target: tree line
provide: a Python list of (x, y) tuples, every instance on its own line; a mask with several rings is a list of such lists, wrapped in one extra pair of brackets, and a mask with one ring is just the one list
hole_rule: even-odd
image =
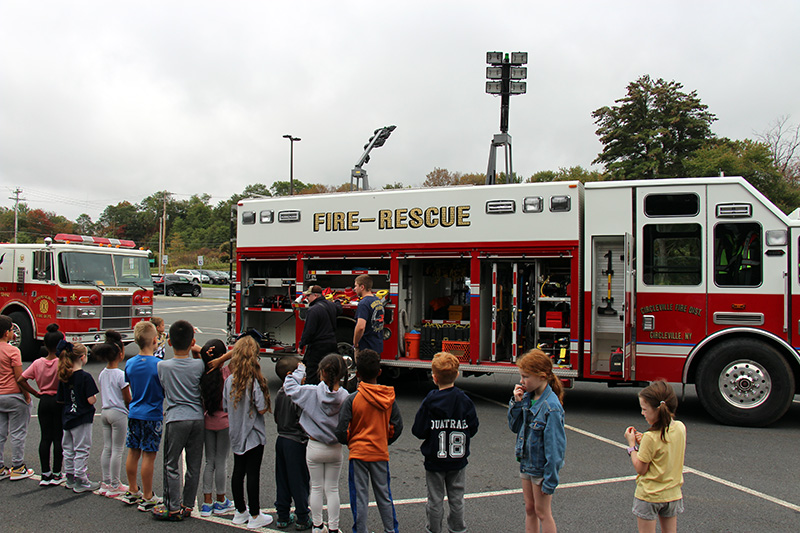
[[(591, 181), (737, 175), (745, 178), (787, 214), (800, 205), (800, 125), (790, 124), (788, 116), (780, 117), (751, 139), (735, 140), (716, 136), (710, 127), (717, 118), (693, 91), (686, 93), (680, 83), (644, 75), (628, 85), (626, 94), (611, 105), (598, 108), (592, 114), (603, 149), (592, 162), (600, 170), (591, 170), (578, 166), (540, 171), (526, 178), (517, 174), (497, 176), (497, 183), (544, 182), (568, 180)], [(194, 264), (198, 255), (204, 255), (206, 266), (228, 262), (231, 208), (242, 198), (257, 196), (288, 196), (290, 187), (289, 181), (276, 181), (269, 186), (259, 183), (248, 185), (243, 191), (213, 205), (209, 194), (194, 195), (187, 199), (177, 199), (168, 191), (157, 191), (136, 204), (125, 201), (107, 206), (95, 222), (84, 213), (74, 221), (52, 212), (31, 208), (20, 202), (17, 213), (19, 242), (39, 242), (60, 232), (128, 239), (154, 251), (158, 251), (161, 219), (166, 212), (166, 252), (170, 257), (170, 265), (185, 266)], [(485, 184), (486, 176), (484, 172), (463, 173), (436, 167), (424, 177), (423, 187)], [(294, 180), (295, 195), (350, 191), (349, 182), (337, 187)], [(0, 212), (0, 241), (13, 241), (15, 209), (1, 207)], [(401, 182), (394, 182), (383, 189), (406, 188)]]

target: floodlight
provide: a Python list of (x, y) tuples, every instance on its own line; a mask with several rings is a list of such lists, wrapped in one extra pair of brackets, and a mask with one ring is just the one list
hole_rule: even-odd
[(520, 65), (527, 64), (528, 60), (528, 52), (513, 52), (511, 55), (511, 59), (510, 63), (516, 65)]
[(510, 82), (510, 94), (526, 94), (526, 82)]
[(527, 78), (527, 67), (510, 67), (510, 79), (519, 80)]
[(502, 75), (503, 67), (486, 67), (486, 78), (494, 80), (495, 79), (502, 79)]
[(490, 94), (502, 94), (502, 82), (496, 81), (486, 81), (486, 92)]
[(503, 52), (487, 52), (486, 61), (488, 64), (492, 64), (494, 65), (503, 63)]

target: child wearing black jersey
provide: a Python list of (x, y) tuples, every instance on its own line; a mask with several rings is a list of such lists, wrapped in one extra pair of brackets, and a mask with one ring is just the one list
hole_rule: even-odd
[(426, 508), (428, 533), (442, 532), (443, 498), (447, 495), (449, 505), (448, 528), (450, 532), (466, 531), (464, 515), (465, 469), (468, 461), (470, 440), (477, 432), (479, 423), (473, 402), (463, 391), (454, 386), (459, 370), (459, 361), (455, 355), (445, 352), (435, 354), (432, 364), (433, 381), (438, 388), (430, 392), (423, 401), (417, 413), (412, 429), (413, 435), (424, 440), (420, 448), (424, 456), (428, 497)]

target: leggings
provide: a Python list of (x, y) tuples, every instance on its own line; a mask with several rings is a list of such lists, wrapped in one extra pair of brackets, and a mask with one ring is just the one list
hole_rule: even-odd
[(113, 487), (120, 485), (120, 475), (127, 428), (127, 414), (117, 409), (109, 408), (102, 411), (101, 418), (104, 441), (104, 445), (101, 457), (102, 479), (103, 482)]
[(63, 435), (62, 428), (62, 405), (56, 403), (56, 395), (42, 395), (39, 400), (38, 413), (38, 419), (40, 427), (41, 437), (39, 447), (39, 454), (42, 472), (43, 473), (51, 472), (50, 455), (50, 450), (52, 446), (52, 472), (61, 473), (63, 458), (62, 446), (61, 443)]
[(323, 524), (323, 492), (327, 501), (328, 509), (328, 528), (336, 530), (339, 526), (340, 500), (338, 486), (342, 463), (342, 446), (338, 443), (329, 445), (313, 440), (309, 440), (307, 445), (306, 458), (310, 479), (311, 488), (309, 503), (311, 511), (312, 520), (315, 525)]
[(203, 494), (211, 494), (216, 487), (216, 494), (221, 495), (226, 492), (227, 464), (227, 459), (230, 448), (229, 427), (219, 430), (204, 429), (205, 451), (205, 463), (203, 475)]
[[(251, 516), (258, 516), (260, 512), (260, 503), (259, 498), (260, 480), (259, 478), (264, 449), (264, 445), (259, 445), (248, 450), (243, 454), (234, 454), (234, 464), (231, 483), (234, 502), (237, 512), (242, 513), (249, 510)], [(244, 481), (245, 475), (247, 478), (247, 502), (245, 502), (244, 491)]]

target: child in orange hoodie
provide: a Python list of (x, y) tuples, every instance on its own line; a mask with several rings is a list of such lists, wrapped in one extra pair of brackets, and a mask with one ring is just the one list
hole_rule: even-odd
[(336, 434), (339, 441), (349, 447), (349, 480), (350, 502), (354, 523), (353, 532), (366, 533), (370, 478), (376, 502), (386, 533), (398, 532), (398, 524), (391, 495), (388, 445), (394, 442), (402, 432), (402, 418), (395, 399), (395, 390), (391, 387), (377, 384), (377, 378), (380, 373), (380, 356), (374, 350), (366, 349), (358, 352), (356, 359), (357, 372), (360, 380), (357, 391), (349, 396), (342, 406)]

